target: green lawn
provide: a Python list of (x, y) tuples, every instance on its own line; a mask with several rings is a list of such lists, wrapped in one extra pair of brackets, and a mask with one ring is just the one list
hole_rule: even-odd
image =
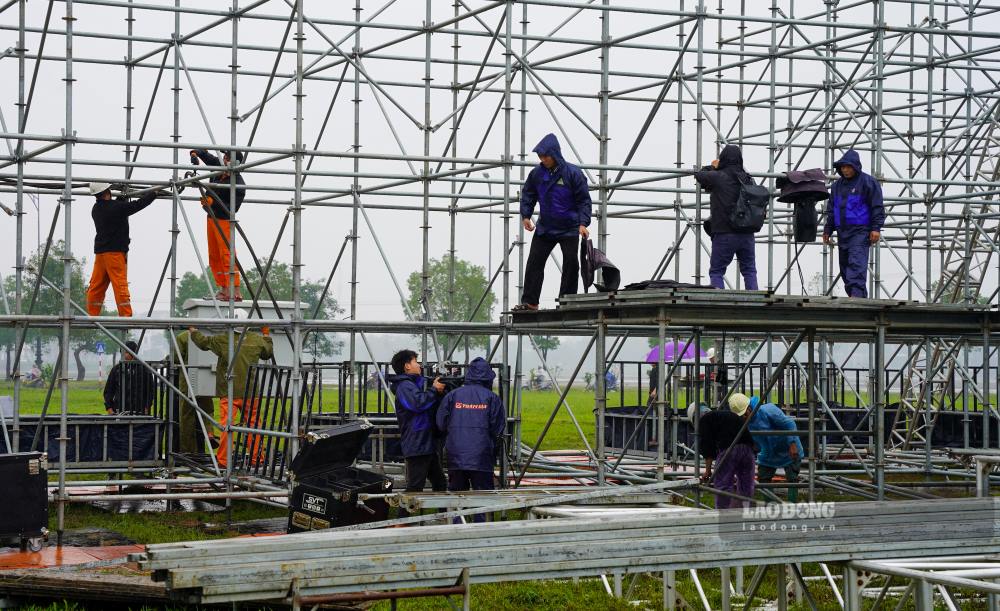
[[(97, 381), (88, 380), (84, 381), (70, 381), (69, 386), (69, 400), (68, 405), (70, 413), (83, 414), (96, 414), (105, 412), (102, 393), (103, 385)], [(21, 393), (21, 414), (37, 414), (41, 412), (48, 389), (44, 388), (26, 388), (22, 386)], [(52, 394), (48, 411), (49, 415), (60, 413), (61, 397), (60, 389), (57, 385)], [(9, 380), (2, 380), (0, 384), (0, 395), (13, 395), (13, 383)]]

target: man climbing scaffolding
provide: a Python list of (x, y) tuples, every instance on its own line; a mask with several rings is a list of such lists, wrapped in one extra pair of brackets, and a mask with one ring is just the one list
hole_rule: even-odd
[[(210, 179), (210, 185), (200, 200), (207, 214), (207, 233), (209, 266), (219, 290), (215, 297), (219, 301), (229, 301), (229, 277), (232, 276), (233, 291), (232, 301), (243, 301), (240, 289), (240, 276), (230, 264), (231, 258), (231, 241), (230, 221), (240, 207), (245, 197), (245, 182), (238, 172), (230, 174), (228, 170)], [(190, 150), (191, 162), (197, 166), (200, 158), (206, 166), (229, 167), (234, 156), (237, 163), (242, 163), (244, 157), (237, 151), (232, 158), (229, 151), (224, 150), (222, 161), (205, 149)], [(230, 200), (232, 187), (231, 178), (235, 179), (235, 199), (233, 204)]]
[(148, 207), (162, 191), (151, 191), (132, 201), (124, 194), (113, 199), (110, 182), (95, 182), (89, 184), (89, 191), (96, 199), (91, 212), (96, 229), (94, 244), (95, 261), (87, 294), (87, 309), (90, 316), (100, 316), (109, 283), (112, 287), (119, 316), (129, 317), (133, 315), (127, 277), (127, 256), (130, 242), (129, 227), (129, 217)]

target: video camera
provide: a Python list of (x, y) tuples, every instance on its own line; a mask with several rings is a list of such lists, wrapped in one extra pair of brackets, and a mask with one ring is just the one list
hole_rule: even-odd
[(450, 392), (464, 385), (464, 376), (440, 376), (439, 380), (445, 387), (445, 393)]

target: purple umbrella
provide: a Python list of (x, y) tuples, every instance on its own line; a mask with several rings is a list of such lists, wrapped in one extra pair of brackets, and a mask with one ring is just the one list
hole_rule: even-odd
[(694, 360), (697, 349), (698, 356), (707, 357), (706, 352), (697, 348), (693, 342), (685, 349), (685, 343), (681, 342), (669, 342), (665, 345), (661, 355), (661, 346), (654, 347), (648, 354), (645, 362), (649, 363), (664, 362), (670, 362), (675, 360), (677, 354), (683, 352), (680, 356), (681, 360)]

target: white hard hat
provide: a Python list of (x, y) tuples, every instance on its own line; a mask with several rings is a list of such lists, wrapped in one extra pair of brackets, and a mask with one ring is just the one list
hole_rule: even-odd
[[(233, 320), (247, 320), (249, 317), (249, 311), (241, 308), (235, 308), (233, 314)], [(243, 325), (238, 325), (233, 327), (234, 332), (243, 333), (246, 331), (246, 327)]]
[(96, 196), (110, 189), (112, 185), (106, 182), (93, 182), (89, 184), (89, 193)]
[(693, 423), (696, 411), (701, 412), (699, 413), (703, 414), (710, 410), (706, 406), (701, 405), (697, 402), (693, 402), (689, 404), (686, 413), (686, 420)]
[(716, 351), (714, 347), (712, 347), (708, 349), (707, 353), (707, 357), (710, 359), (714, 358), (716, 354)]

